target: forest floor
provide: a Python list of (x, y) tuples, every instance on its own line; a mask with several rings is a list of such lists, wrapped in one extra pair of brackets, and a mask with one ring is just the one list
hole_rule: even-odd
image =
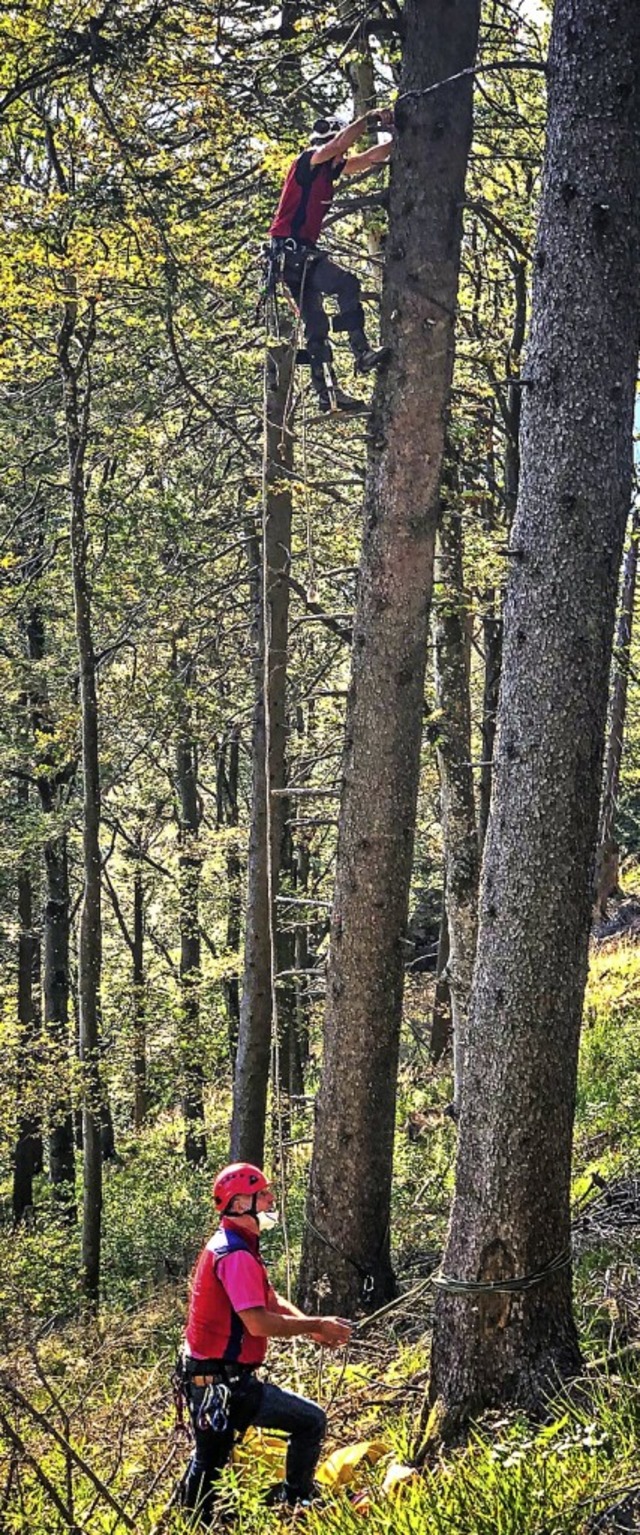
[[(365, 1493), (358, 1509), (339, 1488), (321, 1514), (309, 1513), (303, 1522), (310, 1535), (344, 1535), (365, 1527), (392, 1535), (591, 1535), (640, 1530), (640, 946), (636, 934), (593, 944), (581, 1053), (573, 1183), (576, 1311), (584, 1355), (582, 1387), (560, 1396), (541, 1425), (509, 1412), (485, 1415), (466, 1445), (411, 1476), (406, 1468), (427, 1376), (431, 1297), (428, 1279), (442, 1250), (452, 1183), (455, 1129), (441, 1111), (449, 1098), (448, 1070), (429, 1068), (420, 1033), (427, 981), (415, 982), (409, 992), (396, 1158), (394, 1229), (396, 1264), (401, 1295), (394, 1309), (356, 1331), (346, 1359), (321, 1355), (309, 1344), (272, 1349), (271, 1376), (327, 1403), (331, 1430), (327, 1451), (372, 1442), (375, 1465), (363, 1459), (350, 1486)], [(77, 1322), (77, 1236), (40, 1212), (32, 1231), (0, 1232), (0, 1299), (2, 1306), (0, 1373), (0, 1530), (3, 1535), (47, 1535), (64, 1528), (100, 1535), (125, 1529), (174, 1535), (188, 1528), (169, 1500), (188, 1453), (187, 1435), (177, 1429), (169, 1381), (184, 1314), (187, 1270), (209, 1223), (209, 1179), (183, 1168), (180, 1124), (167, 1119), (137, 1141), (121, 1144), (121, 1162), (106, 1171), (105, 1303), (99, 1322)], [(262, 1502), (265, 1488), (281, 1475), (282, 1446), (269, 1440), (247, 1442), (225, 1479), (234, 1528), (246, 1535), (283, 1528)], [(293, 1261), (301, 1233), (309, 1126), (294, 1127), (287, 1209)], [(268, 1259), (279, 1288), (287, 1283), (281, 1236), (270, 1240)], [(224, 1123), (212, 1135), (211, 1166), (224, 1155)], [(408, 1134), (409, 1114), (421, 1129), (417, 1141)]]

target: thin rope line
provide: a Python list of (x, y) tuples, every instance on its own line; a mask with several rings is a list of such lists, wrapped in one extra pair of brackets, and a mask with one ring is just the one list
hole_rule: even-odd
[(440, 1273), (430, 1276), (430, 1283), (445, 1293), (455, 1295), (508, 1294), (528, 1291), (542, 1283), (545, 1279), (559, 1272), (570, 1265), (573, 1256), (572, 1249), (568, 1248), (553, 1259), (542, 1269), (527, 1275), (493, 1281), (465, 1281)]
[(523, 59), (501, 60), (486, 64), (470, 66), (425, 88), (405, 91), (398, 96), (393, 103), (393, 107), (404, 100), (420, 98), (426, 96), (462, 79), (499, 71), (524, 70), (547, 73), (547, 64), (545, 60)]

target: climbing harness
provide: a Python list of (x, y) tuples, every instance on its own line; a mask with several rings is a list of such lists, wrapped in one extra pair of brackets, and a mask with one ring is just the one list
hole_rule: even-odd
[[(283, 294), (294, 319), (295, 329), (293, 343), (296, 363), (307, 363), (313, 365), (307, 349), (299, 346), (301, 315), (307, 274), (316, 262), (322, 259), (322, 253), (291, 237), (272, 237), (262, 248), (262, 285), (256, 310), (256, 323), (264, 317), (267, 332), (279, 342), (282, 338), (278, 295)], [(340, 412), (336, 391), (336, 383), (328, 359), (321, 359), (320, 365), (331, 414)], [(287, 260), (295, 266), (300, 277), (300, 293), (296, 302), (285, 280), (285, 267)]]
[(229, 1407), (231, 1395), (231, 1390), (229, 1386), (220, 1381), (213, 1382), (206, 1387), (204, 1396), (198, 1412), (197, 1425), (200, 1431), (209, 1430), (216, 1434), (223, 1434), (228, 1431), (230, 1420), (230, 1414)]

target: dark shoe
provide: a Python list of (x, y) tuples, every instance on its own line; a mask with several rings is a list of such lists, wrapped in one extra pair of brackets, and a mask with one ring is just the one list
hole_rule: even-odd
[(318, 396), (319, 409), (322, 413), (329, 414), (344, 413), (353, 415), (367, 413), (368, 408), (365, 402), (354, 397), (347, 395), (343, 390), (336, 386), (332, 392), (332, 397), (326, 391)]
[(390, 347), (386, 346), (376, 349), (368, 347), (364, 350), (358, 351), (355, 357), (354, 370), (355, 374), (366, 374), (379, 368), (388, 361), (390, 354)]
[(324, 1492), (318, 1484), (314, 1482), (308, 1494), (303, 1496), (299, 1494), (285, 1482), (281, 1482), (274, 1485), (267, 1493), (265, 1503), (267, 1507), (277, 1508), (285, 1512), (303, 1510), (322, 1507), (326, 1500)]

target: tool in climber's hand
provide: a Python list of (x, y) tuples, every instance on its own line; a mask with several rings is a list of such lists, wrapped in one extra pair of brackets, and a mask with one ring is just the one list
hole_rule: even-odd
[(393, 129), (394, 125), (394, 111), (392, 107), (372, 110), (367, 116), (370, 126), (389, 131)]

